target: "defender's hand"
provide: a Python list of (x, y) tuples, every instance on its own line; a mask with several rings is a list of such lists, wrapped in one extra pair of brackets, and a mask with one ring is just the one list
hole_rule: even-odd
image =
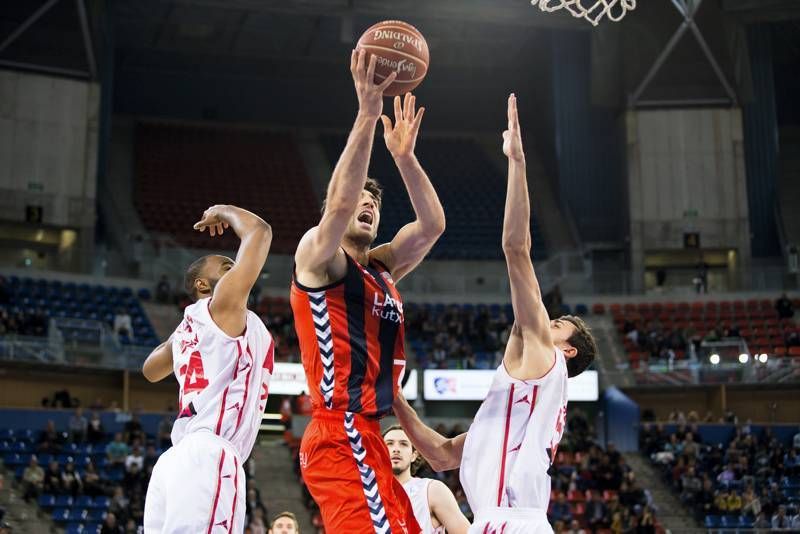
[(508, 123), (507, 130), (503, 132), (503, 152), (508, 158), (517, 161), (524, 161), (524, 153), (522, 145), (521, 135), (518, 117), (516, 96), (512, 93), (508, 99)]
[(350, 69), (354, 81), (359, 103), (359, 112), (368, 117), (377, 119), (381, 115), (383, 103), (383, 93), (396, 78), (397, 72), (393, 72), (380, 84), (374, 84), (375, 68), (378, 57), (373, 53), (367, 63), (366, 59), (367, 51), (362, 49), (352, 51)]
[(214, 237), (216, 235), (222, 235), (225, 229), (230, 228), (225, 216), (228, 206), (224, 205), (215, 205), (208, 208), (203, 214), (200, 221), (194, 224), (193, 228), (201, 232), (208, 228), (210, 237)]
[(382, 114), (381, 118), (384, 128), (384, 138), (387, 148), (395, 159), (407, 156), (413, 155), (418, 132), (425, 109), (423, 106), (417, 112), (415, 106), (415, 98), (410, 92), (405, 95), (403, 106), (401, 110), (401, 101), (399, 96), (394, 97), (394, 107), (395, 121), (394, 126), (388, 116)]

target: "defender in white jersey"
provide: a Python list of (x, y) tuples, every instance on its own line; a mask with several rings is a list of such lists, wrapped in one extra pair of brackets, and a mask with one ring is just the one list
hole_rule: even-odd
[(152, 352), (143, 366), (144, 376), (153, 383), (174, 373), (179, 385), (179, 412), (172, 431), (172, 447), (161, 456), (154, 467), (145, 502), (144, 527), (146, 534), (174, 533), (199, 534), (241, 533), (244, 529), (245, 505), (245, 478), (242, 466), (249, 456), (256, 438), (265, 406), (274, 362), (274, 343), (262, 321), (246, 307), (248, 296), (265, 263), (271, 242), (271, 229), (261, 218), (241, 208), (220, 205), (209, 208), (194, 228), (200, 231), (209, 230), (210, 236), (221, 235), (230, 226), (241, 241), (236, 260), (214, 255), (201, 258), (189, 267), (185, 276), (185, 288), (195, 302), (185, 308), (183, 320), (168, 340)]
[(567, 378), (582, 373), (594, 359), (596, 344), (584, 322), (578, 317), (564, 316), (551, 321), (543, 304), (541, 292), (531, 261), (530, 208), (516, 99), (512, 93), (508, 101), (508, 128), (503, 134), (503, 150), (509, 161), (508, 183), (503, 232), (503, 248), (508, 268), (515, 322), (502, 362), (498, 368), (489, 392), (467, 433), (448, 440), (424, 425), (402, 396), (394, 401), (395, 412), (414, 445), (436, 471), (459, 468), (462, 485), (475, 516), (470, 534), (532, 534), (552, 532), (546, 516), (549, 503), (550, 479), (547, 472), (554, 459), (566, 422)]
[(407, 435), (400, 425), (392, 425), (383, 431), (383, 438), (389, 452), (394, 476), (402, 485), (409, 497), (415, 517), (424, 534), (466, 534), (470, 526), (469, 522), (459, 508), (456, 499), (448, 487), (442, 481), (426, 478), (419, 478), (412, 476), (412, 470), (417, 471), (422, 460), (412, 445)]

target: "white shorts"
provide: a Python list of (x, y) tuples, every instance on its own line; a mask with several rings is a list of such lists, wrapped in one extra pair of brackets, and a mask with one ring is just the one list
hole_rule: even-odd
[(232, 532), (239, 533), (244, 532), (245, 510), (245, 477), (241, 460), (234, 447), (228, 441), (209, 432), (195, 432), (185, 436), (179, 443), (162, 454), (154, 467), (146, 497), (144, 515), (144, 534), (219, 534)]
[(468, 534), (552, 534), (553, 531), (548, 521), (545, 510), (530, 508), (506, 508), (492, 507), (482, 509), (477, 512)]

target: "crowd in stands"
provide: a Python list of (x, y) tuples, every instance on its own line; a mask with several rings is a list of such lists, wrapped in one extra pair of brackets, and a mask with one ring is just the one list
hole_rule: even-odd
[[(800, 431), (790, 440), (782, 440), (775, 436), (771, 427), (767, 426), (757, 430), (750, 422), (739, 424), (734, 413), (729, 412), (721, 419), (731, 430), (730, 439), (717, 443), (704, 443), (698, 424), (697, 414), (676, 414), (670, 426), (644, 421), (640, 434), (640, 450), (651, 458), (652, 462), (660, 468), (665, 481), (675, 492), (700, 522), (709, 528), (743, 528), (800, 530)], [(705, 420), (714, 419), (709, 414)]]

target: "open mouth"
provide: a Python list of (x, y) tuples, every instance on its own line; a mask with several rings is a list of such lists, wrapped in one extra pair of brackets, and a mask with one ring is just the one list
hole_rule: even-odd
[(373, 222), (374, 218), (372, 213), (368, 211), (363, 211), (358, 215), (357, 219), (359, 222), (367, 224), (371, 226)]

